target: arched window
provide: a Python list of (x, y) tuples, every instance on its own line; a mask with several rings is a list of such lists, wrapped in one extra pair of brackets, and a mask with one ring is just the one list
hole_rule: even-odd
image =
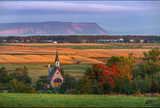
[(54, 81), (54, 83), (62, 83), (62, 80), (60, 78), (56, 78)]
[(62, 80), (60, 78), (56, 78), (54, 81), (54, 86), (58, 86), (62, 84)]

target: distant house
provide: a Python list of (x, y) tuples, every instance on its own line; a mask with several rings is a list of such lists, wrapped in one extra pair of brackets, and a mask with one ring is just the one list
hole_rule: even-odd
[(130, 39), (130, 42), (134, 42), (134, 39)]
[(123, 38), (118, 40), (120, 41), (118, 42), (123, 42)]
[(85, 39), (80, 41), (82, 41), (82, 43), (86, 43), (88, 41)]
[[(64, 78), (64, 77), (60, 71), (60, 65), (58, 55), (58, 50), (56, 53), (55, 61), (55, 65), (51, 72), (50, 71), (50, 64), (48, 64), (48, 76), (51, 76), (48, 78), (50, 81), (51, 86), (55, 87), (61, 85), (65, 79)], [(50, 86), (49, 84), (48, 87)]]
[(106, 39), (99, 39), (98, 42), (112, 42), (108, 39), (104, 40)]
[(142, 40), (139, 42), (144, 43), (144, 39), (140, 39)]
[(15, 40), (16, 43), (20, 42), (18, 41), (20, 40)]
[(42, 42), (52, 43), (52, 40), (42, 40)]
[(119, 42), (119, 40), (117, 39), (99, 39), (98, 42)]
[(53, 43), (57, 43), (57, 41), (53, 41)]
[(116, 39), (111, 39), (111, 42), (118, 42), (120, 40)]

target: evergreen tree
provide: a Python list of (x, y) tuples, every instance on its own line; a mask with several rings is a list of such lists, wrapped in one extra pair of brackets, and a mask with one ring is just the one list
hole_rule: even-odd
[(72, 77), (67, 73), (66, 75), (65, 73), (64, 79), (65, 77), (65, 82), (61, 84), (60, 89), (61, 93), (63, 93), (68, 89), (75, 89), (77, 84), (78, 83), (74, 77)]
[(105, 83), (102, 85), (104, 94), (106, 94), (107, 92), (107, 94), (111, 93), (112, 89), (111, 85), (109, 83)]
[(120, 93), (129, 95), (130, 93), (131, 95), (131, 89), (130, 80), (125, 74), (124, 78), (121, 88)]
[[(47, 86), (47, 84), (51, 83), (50, 82), (48, 78), (51, 76), (45, 75), (43, 76), (39, 76), (40, 79), (36, 82), (36, 89), (39, 89), (37, 90), (41, 89), (46, 90)], [(44, 86), (39, 86), (42, 84)], [(39, 87), (43, 87), (44, 88), (38, 88)], [(38, 87), (37, 87), (37, 86), (38, 86)]]
[(156, 81), (153, 81), (152, 86), (150, 91), (152, 92), (150, 93), (156, 93), (158, 91), (158, 87), (155, 82)]
[(91, 94), (92, 92), (91, 87), (92, 85), (88, 77), (89, 76), (84, 75), (79, 81), (76, 89), (78, 90), (76, 91), (78, 91), (82, 94)]
[(102, 94), (103, 92), (103, 90), (101, 89), (103, 89), (101, 85), (101, 84), (98, 83), (98, 81), (94, 81), (93, 85), (91, 87), (92, 93), (95, 94)]
[(94, 80), (95, 81), (101, 82), (102, 80), (103, 72), (100, 66), (100, 64), (96, 64), (92, 65), (92, 67), (87, 69), (85, 73), (86, 76), (88, 76), (92, 84), (93, 84)]
[(133, 82), (132, 80), (131, 89), (132, 93), (135, 93), (139, 91), (140, 90), (138, 82), (137, 78), (136, 80), (135, 78)]
[(120, 83), (117, 77), (115, 80), (115, 85), (113, 89), (115, 91), (113, 92), (120, 93), (120, 87), (121, 89)]

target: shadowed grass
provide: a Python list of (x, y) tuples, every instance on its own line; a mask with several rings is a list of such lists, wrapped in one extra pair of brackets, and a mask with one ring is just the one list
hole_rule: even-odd
[[(52, 94), (25, 94), (7, 93), (0, 93), (0, 107), (148, 107), (160, 107), (160, 97), (154, 97), (136, 96), (116, 96), (98, 95), (70, 95)], [(149, 106), (145, 104), (147, 98), (151, 98), (150, 99), (154, 98), (156, 99), (155, 102), (156, 105), (149, 105)]]

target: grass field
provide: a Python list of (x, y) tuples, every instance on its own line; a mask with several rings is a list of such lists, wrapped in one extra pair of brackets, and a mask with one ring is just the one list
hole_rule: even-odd
[[(34, 86), (37, 80), (38, 80), (39, 76), (46, 75), (48, 74), (48, 69), (47, 65), (49, 64), (0, 64), (0, 68), (2, 67), (6, 67), (6, 70), (13, 70), (13, 71), (17, 68), (21, 68), (19, 67), (23, 68), (25, 66), (27, 67), (29, 76), (32, 78), (32, 83)], [(61, 65), (62, 69), (63, 68), (65, 73), (69, 73), (69, 74), (77, 79), (77, 80), (84, 75), (84, 71), (85, 72), (87, 68), (91, 67), (91, 65), (83, 65), (74, 64), (70, 65)], [(53, 68), (53, 64), (50, 65), (52, 66), (51, 69)]]
[(103, 45), (99, 46), (94, 46), (82, 45), (76, 46), (78, 45), (74, 46), (68, 45), (63, 46), (65, 45), (61, 45), (57, 46), (27, 46), (30, 47), (42, 48), (45, 47), (56, 47), (61, 48), (59, 47), (65, 48), (78, 49), (138, 49), (136, 48), (146, 49), (150, 47), (144, 48), (146, 47), (140, 47), (136, 46), (138, 47), (133, 47), (121, 46), (111, 45), (105, 46)]
[[(69, 95), (51, 94), (25, 94), (7, 93), (0, 93), (0, 107), (160, 107), (160, 97), (155, 97), (137, 96), (116, 96), (98, 95)], [(153, 104), (154, 105), (150, 104), (149, 105), (145, 103), (148, 100), (153, 100)]]

